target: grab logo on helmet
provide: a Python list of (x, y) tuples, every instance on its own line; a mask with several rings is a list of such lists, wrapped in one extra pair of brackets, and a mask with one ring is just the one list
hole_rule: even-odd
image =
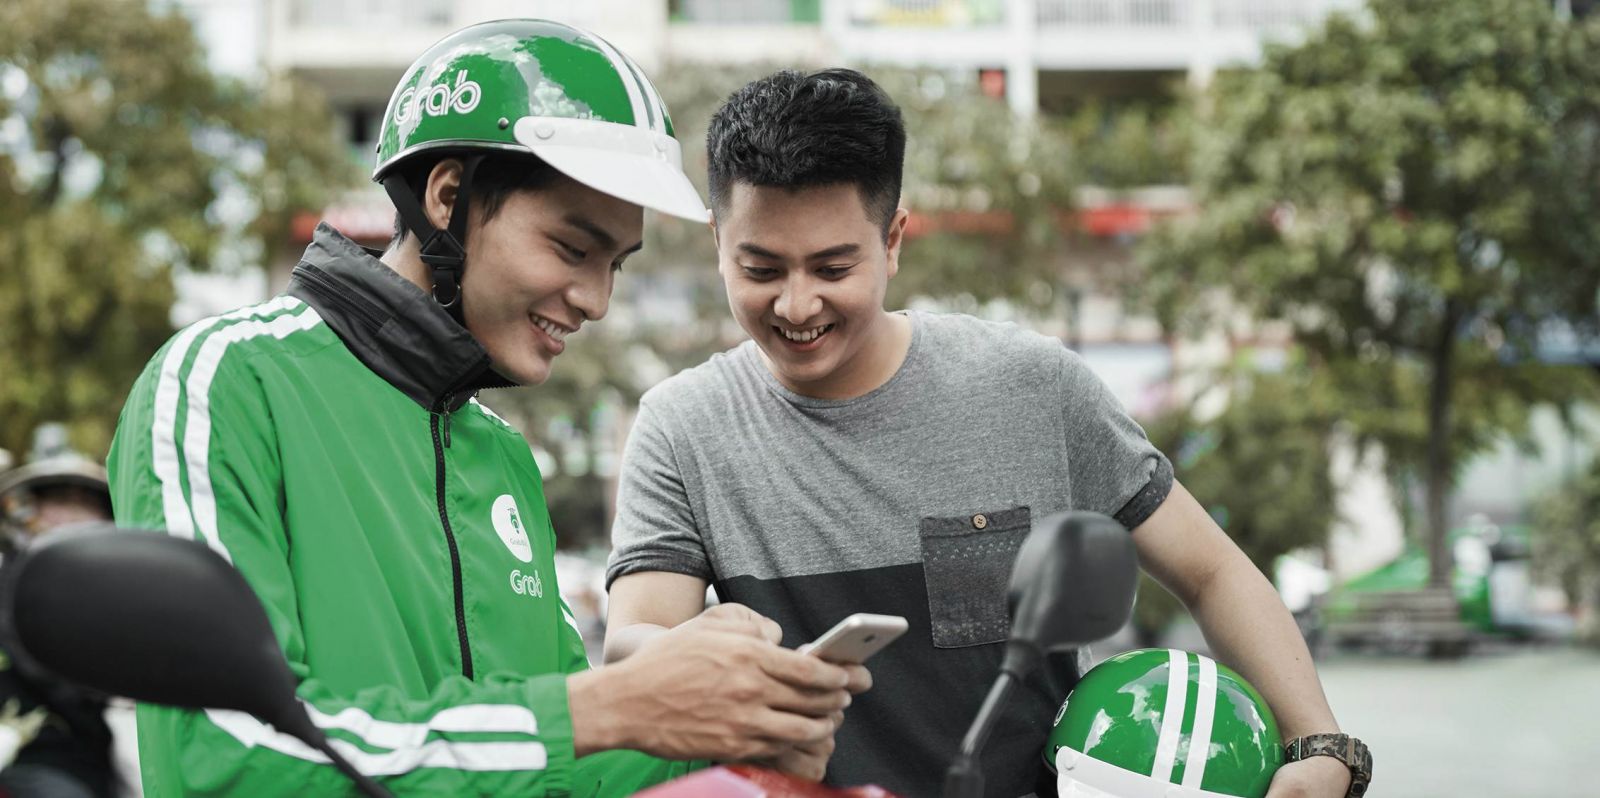
[[(449, 34), (420, 55), (404, 73), (382, 115), (372, 179), (381, 184), (396, 176), (396, 168), (414, 158), (427, 159), (445, 148), (457, 154), (524, 153), (538, 158), (579, 183), (623, 201), (704, 224), (710, 216), (698, 191), (683, 171), (681, 148), (663, 98), (638, 65), (600, 36), (562, 23), (536, 19), (508, 19), (480, 23)], [(390, 191), (415, 193), (402, 179)], [(431, 232), (418, 223), (413, 231), (423, 240)]]
[(475, 109), (482, 100), (483, 92), (479, 83), (469, 79), (466, 70), (457, 70), (453, 90), (447, 82), (419, 87), (406, 88), (396, 105), (394, 120), (396, 124), (403, 124), (417, 118), (423, 114), (430, 116), (443, 116), (453, 112), (465, 114)]

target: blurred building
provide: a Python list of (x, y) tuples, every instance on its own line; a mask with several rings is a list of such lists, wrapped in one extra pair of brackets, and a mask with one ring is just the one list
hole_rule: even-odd
[[(513, 0), (185, 0), (200, 21), (201, 32), (221, 44), (218, 67), (232, 67), (253, 57), (260, 71), (290, 73), (318, 85), (335, 108), (339, 130), (356, 162), (369, 165), (390, 90), (413, 56), (450, 31), (474, 22), (509, 16), (545, 17), (596, 30), (651, 71), (666, 63), (876, 63), (954, 71), (976, 76), (986, 92), (1005, 96), (1015, 112), (1024, 115), (1070, 107), (1076, 99), (1160, 96), (1173, 81), (1206, 82), (1218, 68), (1255, 62), (1265, 41), (1291, 38), (1335, 9), (1357, 6), (1356, 0), (652, 0), (591, 0), (585, 3)], [(1096, 214), (1090, 226), (1104, 238), (1139, 233), (1149, 224), (1150, 215), (1183, 206), (1181, 193), (1155, 191)], [(388, 238), (393, 215), (381, 192), (374, 188), (327, 209), (330, 221), (358, 238)], [(1089, 209), (1111, 205), (1110, 199), (1090, 196)]]
[[(369, 169), (390, 90), (413, 56), (447, 33), (472, 22), (508, 16), (546, 17), (594, 29), (653, 72), (666, 63), (736, 64), (749, 62), (884, 64), (946, 71), (970, 79), (1023, 115), (1062, 112), (1089, 100), (1113, 103), (1171, 100), (1172, 85), (1207, 82), (1218, 68), (1254, 63), (1268, 40), (1290, 40), (1333, 10), (1358, 5), (1358, 0), (652, 0), (594, 0), (584, 3), (527, 0), (189, 0), (198, 7), (237, 10), (254, 3), (260, 28), (255, 52), (263, 71), (292, 73), (317, 85), (334, 105), (339, 131), (355, 162)], [(1190, 204), (1182, 185), (1154, 185), (1117, 191), (1085, 189), (1079, 195), (1075, 243), (1061, 257), (1069, 311), (1056, 319), (1034, 320), (1084, 352), (1137, 414), (1153, 412), (1187, 389), (1167, 379), (1182, 364), (1227, 362), (1239, 347), (1282, 346), (1283, 338), (1168, 342), (1153, 320), (1131, 316), (1108, 279), (1126, 270), (1133, 242), (1160, 216), (1183, 212)], [(393, 211), (381, 190), (369, 185), (321, 212), (305, 214), (294, 233), (303, 243), (321, 218), (362, 241), (380, 246), (392, 232)], [(270, 287), (281, 287), (294, 263), (271, 264)]]
[[(1018, 115), (1065, 113), (1091, 100), (1106, 105), (1173, 102), (1175, 86), (1206, 84), (1219, 69), (1256, 63), (1267, 41), (1291, 41), (1335, 10), (1357, 8), (1360, 0), (590, 0), (580, 3), (545, 0), (175, 0), (192, 13), (211, 48), (214, 68), (244, 74), (289, 73), (319, 86), (334, 108), (337, 130), (355, 163), (369, 171), (389, 93), (414, 56), (451, 31), (478, 21), (514, 16), (551, 18), (597, 31), (653, 72), (670, 63), (890, 64), (945, 72), (1005, 100)], [(1130, 264), (1133, 243), (1159, 218), (1189, 209), (1189, 192), (1174, 180), (1142, 187), (1080, 190), (1071, 241), (1058, 264), (1066, 297), (1058, 317), (1018, 319), (1064, 339), (1082, 353), (1137, 416), (1147, 416), (1196, 391), (1195, 367), (1232, 362), (1246, 353), (1268, 365), (1287, 343), (1287, 331), (1271, 326), (1241, 334), (1219, 331), (1202, 340), (1170, 341), (1153, 320), (1128, 311), (1114, 283)], [(368, 185), (301, 219), (293, 234), (303, 245), (321, 218), (368, 245), (381, 246), (392, 233), (393, 210), (380, 188)], [(1373, 477), (1359, 480), (1352, 502), (1368, 509), (1340, 537), (1354, 554), (1336, 558), (1342, 568), (1380, 563), (1399, 549), (1399, 520), (1373, 517), (1384, 489), (1373, 466), (1351, 466)], [(665, 302), (646, 308), (615, 307), (616, 316), (660, 319), (663, 313), (692, 313), (689, 302)], [(271, 263), (264, 291), (281, 290), (294, 263)], [(674, 297), (673, 287), (658, 285), (632, 296)], [(983, 315), (1006, 317), (1009, 308), (986, 308)]]

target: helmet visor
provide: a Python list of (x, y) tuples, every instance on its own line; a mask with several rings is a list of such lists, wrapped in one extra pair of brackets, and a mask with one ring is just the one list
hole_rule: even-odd
[(635, 204), (695, 222), (706, 222), (710, 215), (697, 190), (682, 171), (680, 145), (671, 136), (636, 127), (589, 119), (525, 117), (517, 121), (514, 131), (517, 141), (554, 168), (586, 186)]

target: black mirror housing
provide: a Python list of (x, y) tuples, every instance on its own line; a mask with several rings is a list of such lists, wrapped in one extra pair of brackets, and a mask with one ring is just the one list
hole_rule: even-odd
[(1129, 531), (1110, 517), (1095, 513), (1071, 511), (1051, 515), (1036, 522), (1019, 552), (1013, 569), (1008, 597), (1012, 618), (1011, 644), (1030, 646), (1037, 655), (1075, 648), (1109, 637), (1129, 621), (1137, 588), (1138, 556)]
[(201, 543), (159, 533), (119, 530), (108, 523), (64, 529), (44, 536), (5, 564), (0, 574), (0, 636), (14, 655), (28, 664), (95, 691), (151, 702), (190, 708), (226, 708), (246, 711), (286, 730), (298, 724), (284, 713), (286, 707), (300, 710), (295, 697), (296, 681), (283, 657), (265, 613), (247, 582), (225, 559)]

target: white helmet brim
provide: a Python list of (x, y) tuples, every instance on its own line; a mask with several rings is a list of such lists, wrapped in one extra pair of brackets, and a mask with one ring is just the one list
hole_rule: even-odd
[(681, 147), (673, 137), (641, 128), (590, 119), (524, 117), (517, 122), (513, 131), (518, 142), (554, 168), (578, 182), (619, 199), (694, 222), (707, 222), (710, 214), (697, 190), (681, 168)]

